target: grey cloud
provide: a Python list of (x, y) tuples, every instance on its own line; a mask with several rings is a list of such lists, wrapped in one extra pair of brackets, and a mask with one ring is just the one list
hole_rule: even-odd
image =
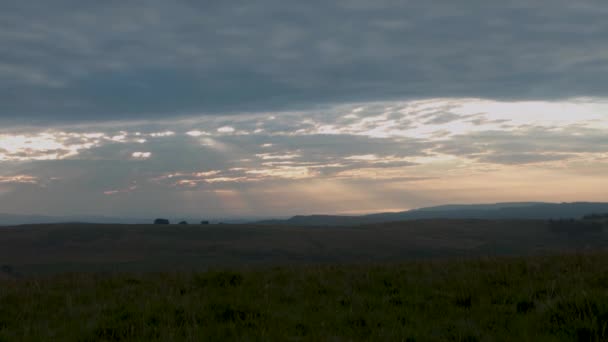
[[(358, 202), (368, 201), (380, 209), (424, 203), (429, 199), (444, 200), (443, 193), (415, 189), (426, 180), (436, 177), (443, 181), (464, 165), (472, 170), (500, 169), (500, 165), (519, 165), (556, 161), (566, 168), (583, 153), (582, 163), (595, 163), (595, 158), (606, 158), (608, 147), (605, 128), (590, 128), (589, 117), (582, 119), (578, 125), (562, 126), (517, 125), (508, 130), (476, 131), (480, 126), (470, 125), (471, 133), (456, 135), (449, 131), (417, 137), (391, 136), (380, 138), (352, 133), (320, 134), (313, 129), (307, 133), (291, 134), (300, 129), (335, 124), (343, 120), (343, 116), (356, 110), (359, 117), (348, 124), (355, 124), (361, 120), (386, 114), (383, 119), (399, 125), (403, 119), (423, 122), (440, 114), (442, 109), (424, 109), (385, 103), (368, 106), (354, 105), (335, 110), (312, 112), (300, 118), (297, 113), (283, 114), (270, 121), (266, 115), (179, 121), (174, 123), (163, 121), (95, 126), (95, 135), (83, 128), (63, 131), (42, 130), (42, 136), (59, 141), (71, 152), (75, 146), (92, 143), (61, 160), (33, 160), (24, 157), (49, 154), (40, 143), (41, 151), (16, 150), (26, 159), (2, 161), (0, 167), (0, 205), (12, 213), (30, 209), (63, 214), (104, 214), (140, 216), (187, 213), (208, 215), (233, 213), (284, 214), (352, 209)], [(473, 163), (432, 162), (436, 152), (470, 159)], [(209, 133), (190, 137), (185, 133), (193, 129)], [(149, 158), (132, 158), (135, 152), (151, 153)], [(234, 131), (218, 132), (223, 125), (233, 127)], [(253, 133), (261, 121), (266, 131)], [(348, 192), (361, 197), (341, 200)], [(0, 154), (13, 153), (14, 144)], [(33, 132), (22, 132), (29, 137), (41, 137)], [(325, 197), (324, 191), (333, 191), (333, 197)], [(306, 191), (321, 192), (317, 198)], [(599, 161), (596, 173), (605, 168)], [(462, 115), (462, 122), (468, 122), (467, 115)], [(161, 134), (171, 130), (175, 135)], [(398, 115), (403, 108), (406, 114)]]
[(204, 114), (308, 108), (323, 104), (371, 100), (446, 97), (476, 97), (510, 99), (548, 99), (581, 96), (605, 96), (608, 67), (605, 38), (608, 34), (607, 8), (602, 1), (513, 1), (506, 3), (435, 1), (320, 1), (304, 2), (269, 0), (258, 2), (132, 1), (58, 1), (3, 2), (0, 6), (0, 78), (0, 120), (5, 124), (40, 124), (53, 122), (172, 117)]
[(538, 127), (522, 128), (511, 131), (490, 131), (473, 133), (451, 137), (445, 142), (439, 143), (433, 150), (437, 152), (472, 158), (481, 161), (502, 164), (525, 164), (529, 163), (570, 159), (581, 153), (608, 153), (608, 143), (605, 130), (599, 129), (582, 128), (574, 126), (569, 126), (559, 130)]
[[(477, 117), (467, 121), (477, 126), (489, 124), (504, 124), (510, 121), (511, 120), (505, 119), (493, 120), (482, 117)], [(507, 125), (501, 125), (501, 127), (507, 129), (512, 127), (513, 126)]]
[(522, 164), (538, 163), (551, 161), (566, 160), (575, 156), (571, 154), (563, 154), (541, 153), (504, 153), (500, 154), (492, 153), (478, 158), (479, 161), (498, 164), (509, 164), (513, 165)]
[[(137, 127), (121, 132), (115, 128), (106, 130), (99, 128), (93, 138), (84, 132), (64, 132), (44, 133), (61, 139), (68, 149), (72, 144), (79, 145), (86, 141), (101, 141), (62, 160), (34, 160), (41, 153), (48, 155), (49, 151), (23, 153), (24, 160), (2, 161), (2, 168), (9, 176), (24, 175), (35, 177), (42, 186), (37, 197), (49, 199), (61, 195), (63, 208), (81, 208), (84, 202), (99, 203), (103, 206), (110, 205), (105, 196), (140, 198), (153, 194), (160, 197), (163, 191), (174, 195), (180, 192), (207, 190), (211, 191), (231, 189), (242, 191), (264, 184), (268, 186), (289, 185), (301, 178), (320, 179), (335, 177), (341, 172), (371, 167), (377, 168), (406, 167), (414, 164), (406, 158), (423, 155), (432, 144), (414, 139), (381, 139), (352, 135), (306, 135), (298, 136), (276, 135), (225, 135), (215, 132), (213, 136), (190, 137), (184, 134), (185, 129), (178, 124), (162, 128), (178, 132), (174, 135), (154, 138), (151, 130), (146, 131)], [(16, 199), (11, 205), (23, 204), (35, 192), (22, 187), (30, 184), (16, 185), (10, 195), (0, 198), (2, 204), (10, 198)], [(378, 161), (349, 160), (350, 155), (376, 154)], [(150, 157), (143, 160), (131, 157), (134, 152), (150, 152)], [(238, 130), (248, 127), (249, 121), (244, 121), (242, 126), (237, 121), (232, 125)], [(126, 137), (117, 141), (111, 139), (120, 133)], [(146, 137), (143, 144), (136, 141), (136, 137)], [(279, 159), (289, 154), (294, 158)], [(261, 158), (267, 155), (274, 158)]]
[(425, 124), (443, 124), (462, 119), (462, 116), (451, 113), (444, 113), (433, 116), (432, 118), (425, 122)]

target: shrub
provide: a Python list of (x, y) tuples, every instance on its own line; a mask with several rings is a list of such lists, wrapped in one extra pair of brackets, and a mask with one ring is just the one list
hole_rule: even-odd
[(161, 225), (166, 225), (170, 224), (170, 221), (166, 219), (159, 218), (154, 221), (154, 224)]

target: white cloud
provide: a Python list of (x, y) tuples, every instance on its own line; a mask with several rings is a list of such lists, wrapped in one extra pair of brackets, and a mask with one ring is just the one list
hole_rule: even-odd
[(37, 184), (40, 180), (36, 177), (28, 175), (15, 175), (13, 176), (0, 176), (0, 184)]
[(152, 137), (170, 137), (175, 135), (175, 132), (171, 131), (165, 131), (163, 132), (158, 132), (150, 133), (149, 136)]
[(318, 174), (315, 170), (311, 170), (311, 169), (307, 167), (297, 166), (277, 166), (279, 167), (260, 169), (255, 169), (246, 171), (247, 174), (256, 176), (261, 177), (265, 177), (287, 179), (302, 179), (314, 177)]
[(289, 160), (294, 159), (300, 157), (300, 154), (294, 153), (260, 153), (255, 156), (263, 160)]
[(369, 154), (365, 155), (355, 155), (344, 158), (344, 159), (349, 160), (368, 161), (374, 161), (378, 159), (378, 157), (374, 154)]
[(235, 132), (235, 129), (233, 127), (229, 126), (224, 126), (217, 129), (217, 132), (222, 133), (231, 133)]
[(40, 133), (18, 134), (17, 135), (5, 134), (0, 134), (0, 161), (54, 160), (59, 159), (64, 159), (78, 155), (79, 151), (90, 149), (102, 143), (96, 136), (90, 137), (76, 133), (56, 132), (42, 132)]
[(132, 155), (133, 158), (140, 159), (147, 159), (151, 157), (151, 152), (133, 152)]
[(197, 130), (193, 130), (186, 133), (188, 135), (194, 137), (198, 137), (204, 135), (209, 135), (208, 133), (201, 131)]

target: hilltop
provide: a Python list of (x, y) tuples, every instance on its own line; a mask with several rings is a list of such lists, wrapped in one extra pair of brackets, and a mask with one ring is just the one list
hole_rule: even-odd
[(269, 220), (255, 222), (259, 224), (270, 225), (319, 226), (348, 226), (423, 219), (454, 219), (519, 220), (577, 219), (592, 213), (608, 213), (608, 203), (600, 202), (547, 203), (543, 202), (507, 202), (509, 203), (481, 204), (446, 205), (422, 208), (400, 212), (380, 213), (356, 216), (328, 215), (298, 215), (285, 220)]

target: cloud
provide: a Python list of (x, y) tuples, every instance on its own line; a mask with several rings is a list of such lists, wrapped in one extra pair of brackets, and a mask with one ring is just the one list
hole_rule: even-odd
[(133, 158), (140, 159), (147, 159), (151, 157), (151, 153), (149, 152), (133, 152), (132, 155)]
[[(424, 100), (359, 102), (298, 111), (236, 114), (229, 116), (202, 116), (197, 118), (120, 121), (91, 125), (69, 124), (49, 128), (23, 127), (15, 130), (3, 129), (0, 141), (0, 204), (6, 211), (23, 212), (24, 208), (45, 208), (47, 215), (76, 213), (137, 216), (183, 213), (204, 215), (224, 213), (241, 215), (345, 211), (419, 207), (448, 201), (483, 200), (493, 201), (523, 199), (516, 191), (526, 184), (532, 190), (533, 200), (555, 199), (547, 194), (559, 193), (562, 199), (598, 199), (608, 171), (608, 103), (593, 99), (579, 99), (575, 101), (494, 101), (468, 98), (456, 99), (437, 98)], [(561, 181), (582, 186), (579, 194), (570, 186), (555, 187)], [(220, 132), (221, 127), (232, 127), (231, 132)]]
[(0, 184), (37, 184), (39, 180), (35, 177), (28, 175), (15, 175), (13, 176), (0, 176)]
[(518, 165), (522, 164), (537, 163), (552, 161), (566, 160), (575, 157), (575, 155), (569, 154), (540, 153), (507, 153), (501, 154), (494, 153), (479, 157), (478, 160), (484, 162), (502, 164), (514, 164)]
[(136, 184), (134, 184), (126, 188), (117, 190), (113, 190), (103, 191), (104, 195), (111, 196), (121, 194), (127, 194), (133, 192), (138, 188)]
[(513, 131), (485, 131), (455, 136), (445, 142), (440, 143), (434, 150), (436, 152), (476, 159), (480, 161), (502, 164), (521, 164), (581, 158), (579, 156), (597, 156), (608, 152), (608, 142), (605, 137), (608, 130), (604, 129), (583, 128), (575, 126), (567, 126), (559, 129), (538, 127), (520, 129)]
[(208, 135), (208, 133), (196, 130), (194, 131), (190, 131), (186, 133), (188, 135), (194, 137), (198, 137), (202, 135)]
[(220, 133), (233, 133), (235, 131), (233, 127), (228, 126), (224, 126), (219, 128), (216, 130)]
[[(277, 0), (204, 3), (189, 1), (106, 2), (57, 0), (51, 6), (40, 0), (0, 4), (0, 44), (4, 47), (0, 63), (0, 102), (3, 106), (0, 116), (3, 125), (43, 124), (64, 122), (187, 117), (209, 114), (295, 110), (340, 103), (447, 97), (454, 98), (470, 97), (509, 100), (545, 100), (605, 95), (608, 66), (605, 39), (608, 33), (605, 17), (608, 13), (604, 3), (592, 0), (546, 2), (521, 0), (499, 3), (475, 1), (464, 4), (446, 0), (432, 2), (380, 0), (371, 4), (360, 1), (315, 1), (301, 2)], [(448, 120), (450, 115), (430, 120)]]

